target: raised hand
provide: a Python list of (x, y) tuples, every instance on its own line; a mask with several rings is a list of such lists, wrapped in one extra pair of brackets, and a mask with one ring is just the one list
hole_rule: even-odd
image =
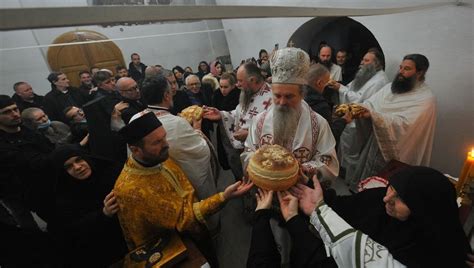
[(262, 209), (268, 209), (271, 207), (273, 196), (273, 191), (269, 190), (266, 190), (258, 188), (258, 193), (254, 194), (256, 195), (257, 204), (256, 211)]
[(203, 118), (213, 121), (216, 121), (221, 119), (222, 118), (219, 110), (213, 107), (203, 106), (204, 111), (203, 116)]
[(314, 190), (302, 184), (298, 184), (290, 188), (290, 192), (294, 195), (299, 199), (299, 207), (305, 214), (309, 216), (315, 210), (317, 206), (323, 199), (323, 193), (319, 181), (315, 174), (312, 178), (314, 186)]
[(277, 192), (277, 194), (280, 205), (281, 212), (285, 221), (289, 221), (292, 218), (298, 214), (298, 198), (294, 196), (290, 193), (288, 191), (284, 191), (282, 192)]
[(254, 183), (249, 181), (245, 182), (239, 181), (235, 183), (228, 186), (224, 191), (224, 196), (225, 200), (227, 200), (235, 198), (241, 196), (247, 192), (252, 188), (253, 184)]

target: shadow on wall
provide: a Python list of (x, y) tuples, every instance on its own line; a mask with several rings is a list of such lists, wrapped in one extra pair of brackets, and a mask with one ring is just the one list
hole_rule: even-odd
[(288, 45), (294, 46), (302, 49), (309, 53), (311, 58), (317, 59), (320, 44), (325, 42), (334, 49), (332, 54), (334, 63), (337, 50), (342, 49), (346, 50), (348, 54), (347, 65), (355, 67), (359, 65), (362, 58), (369, 48), (375, 47), (383, 51), (373, 34), (364, 26), (360, 23), (348, 17), (323, 17), (321, 18), (315, 18), (305, 23), (296, 30), (288, 41)]

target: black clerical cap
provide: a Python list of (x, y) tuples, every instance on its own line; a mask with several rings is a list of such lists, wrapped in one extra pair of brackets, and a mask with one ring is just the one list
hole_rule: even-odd
[(147, 111), (145, 110), (133, 116), (128, 125), (122, 128), (119, 132), (123, 137), (128, 144), (132, 144), (137, 142), (162, 125), (162, 124), (153, 112)]
[(8, 106), (10, 106), (14, 104), (15, 104), (15, 103), (11, 97), (6, 95), (0, 95), (0, 109), (2, 109)]

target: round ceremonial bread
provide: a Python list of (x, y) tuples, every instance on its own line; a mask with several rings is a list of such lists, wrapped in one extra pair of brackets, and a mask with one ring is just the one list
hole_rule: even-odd
[(250, 160), (247, 169), (249, 177), (254, 183), (254, 184), (263, 189), (277, 191), (281, 191), (286, 190), (292, 186), (297, 182), (299, 171), (299, 166), (298, 162), (293, 155), (280, 145), (265, 145), (258, 149)]
[(355, 103), (351, 103), (349, 104), (341, 104), (336, 107), (335, 112), (334, 112), (336, 116), (340, 117), (344, 116), (347, 112), (351, 112), (352, 118), (355, 119), (360, 118), (362, 114), (366, 111), (365, 107)]
[(203, 108), (197, 105), (192, 105), (182, 110), (180, 114), (179, 115), (184, 118), (192, 125), (193, 115), (196, 120), (200, 120), (201, 119), (203, 114)]

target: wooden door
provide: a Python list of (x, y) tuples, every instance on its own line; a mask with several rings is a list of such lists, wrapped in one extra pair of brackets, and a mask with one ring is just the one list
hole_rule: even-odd
[[(80, 86), (79, 72), (83, 70), (89, 70), (93, 66), (109, 69), (115, 73), (116, 66), (121, 65), (125, 66), (124, 58), (121, 51), (115, 43), (108, 41), (108, 42), (74, 45), (70, 45), (50, 47), (47, 54), (49, 64), (52, 71), (57, 71), (65, 73), (70, 81), (72, 86)], [(54, 40), (53, 44), (66, 43), (71, 43), (95, 40), (107, 40), (107, 37), (97, 32), (86, 30), (80, 30), (65, 33), (61, 35)]]

